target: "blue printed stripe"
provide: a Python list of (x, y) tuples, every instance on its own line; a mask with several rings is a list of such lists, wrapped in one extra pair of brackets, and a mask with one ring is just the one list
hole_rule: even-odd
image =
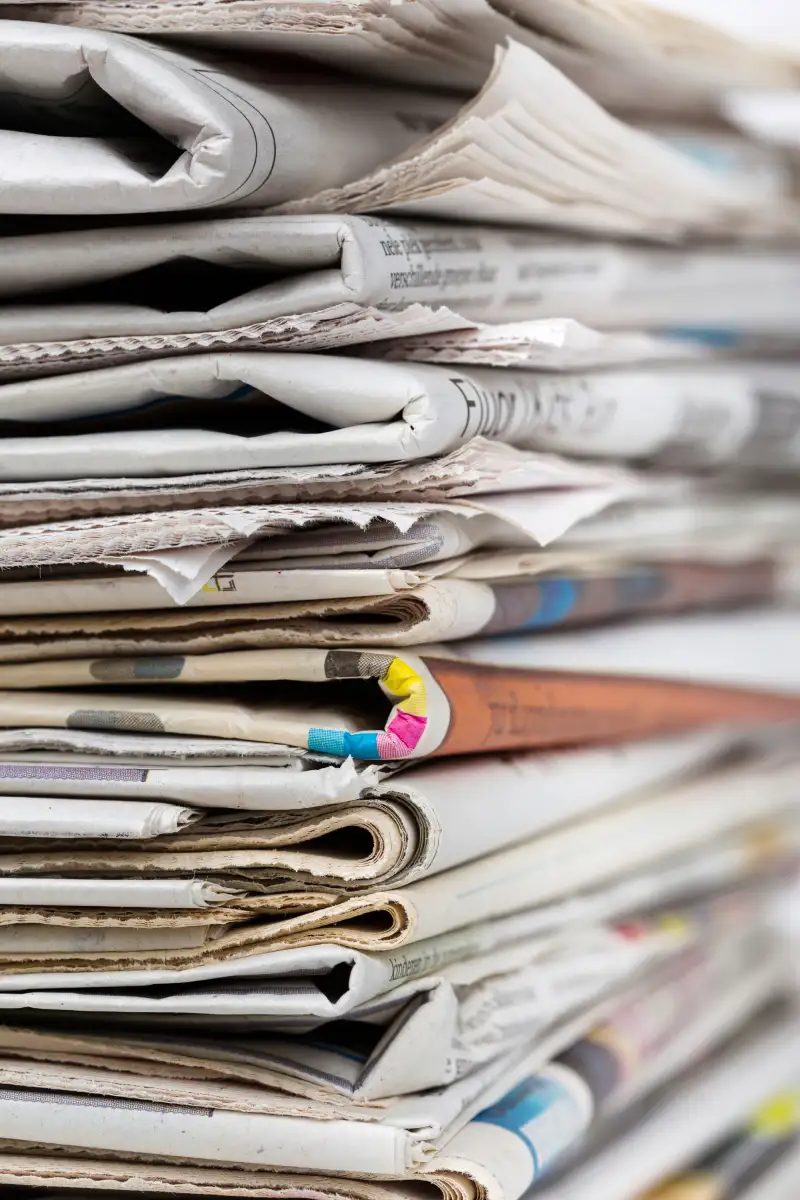
[(579, 586), (573, 579), (541, 579), (537, 585), (538, 589), (539, 603), (537, 609), (521, 627), (525, 629), (535, 629), (558, 624), (564, 620), (576, 605), (579, 597)]
[(314, 752), (373, 761), (380, 760), (377, 738), (377, 732), (351, 733), (346, 731), (318, 728), (311, 728), (308, 733), (307, 743), (308, 749)]

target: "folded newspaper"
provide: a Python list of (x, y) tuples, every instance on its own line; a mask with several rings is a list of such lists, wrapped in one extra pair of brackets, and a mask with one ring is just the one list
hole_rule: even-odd
[[(6, 1184), (96, 1192), (102, 1190), (168, 1194), (176, 1191), (197, 1195), (250, 1195), (273, 1200), (288, 1193), (321, 1199), (344, 1195), (362, 1200), (409, 1200), (422, 1194), (472, 1197), (477, 1181), (482, 1197), (518, 1197), (541, 1172), (538, 1156), (543, 1155), (542, 1171), (583, 1141), (575, 1116), (578, 1105), (565, 1102), (570, 1090), (576, 1099), (582, 1089), (569, 1089), (570, 1074), (550, 1067), (543, 1070), (542, 1077), (508, 1096), (516, 1102), (489, 1109), (490, 1121), (475, 1117), (430, 1164), (401, 1183), (365, 1177), (342, 1179), (319, 1174), (226, 1167), (168, 1159), (152, 1163), (106, 1150), (85, 1157), (54, 1144), (7, 1142), (0, 1153), (0, 1178)], [(576, 1200), (593, 1200), (598, 1194), (613, 1200), (640, 1200), (642, 1189), (673, 1168), (712, 1147), (773, 1095), (797, 1087), (796, 1056), (787, 1055), (785, 1039), (791, 1044), (791, 1020), (777, 1015), (752, 1023), (739, 1038), (721, 1047), (708, 1064), (681, 1075), (670, 1089), (662, 1085), (652, 1106), (621, 1140), (620, 1154), (602, 1153), (587, 1167), (575, 1168), (557, 1184), (536, 1189), (550, 1200), (568, 1194)], [(695, 1053), (725, 1039), (724, 1004), (715, 1002), (717, 1026), (704, 1040), (695, 1035)], [(671, 1059), (679, 1072), (692, 1040), (688, 1036)], [(550, 1131), (566, 1124), (567, 1147)], [(43, 1191), (48, 1200), (55, 1200), (59, 1192)], [(777, 1194), (784, 1200), (794, 1195), (792, 1190)], [(545, 1130), (543, 1117), (553, 1117)]]
[[(736, 966), (730, 953), (715, 962), (700, 960), (666, 975), (662, 969), (621, 998), (607, 1000), (562, 1023), (531, 1045), (442, 1089), (391, 1101), (377, 1119), (326, 1106), (264, 1090), (263, 1111), (237, 1111), (233, 1104), (202, 1106), (203, 1083), (188, 1080), (179, 1090), (190, 1101), (181, 1105), (115, 1096), (123, 1079), (131, 1086), (125, 1097), (143, 1090), (134, 1074), (104, 1078), (98, 1069), (28, 1067), (28, 1074), (10, 1064), (6, 1077), (18, 1080), (0, 1093), (5, 1152), (34, 1172), (37, 1156), (58, 1146), (66, 1172), (82, 1151), (84, 1170), (96, 1181), (109, 1171), (102, 1159), (118, 1160), (119, 1170), (148, 1177), (148, 1160), (162, 1172), (161, 1183), (199, 1171), (207, 1184), (223, 1166), (269, 1167), (261, 1186), (280, 1185), (290, 1192), (305, 1184), (311, 1195), (329, 1193), (323, 1176), (355, 1175), (344, 1191), (362, 1195), (359, 1180), (377, 1195), (415, 1195), (423, 1182), (447, 1195), (470, 1196), (476, 1177), (486, 1197), (517, 1197), (558, 1161), (575, 1150), (620, 1107), (686, 1069), (701, 1054), (717, 1048), (781, 989), (773, 964), (763, 950)], [(742, 1094), (741, 1086), (703, 1126), (737, 1118), (742, 1101), (748, 1107), (797, 1077), (799, 1057), (783, 1046), (780, 1061), (776, 1045), (787, 1032), (787, 1022), (777, 1015), (757, 1026), (731, 1057), (738, 1071), (757, 1063)], [(709, 986), (721, 996), (709, 1007), (704, 991)], [(49, 1081), (51, 1090), (30, 1086), (38, 1075)], [(251, 1172), (236, 1173), (241, 1182), (255, 1179)], [(724, 1075), (731, 1058), (725, 1055), (718, 1070)], [(150, 1094), (166, 1090), (154, 1080)], [(181, 1156), (174, 1155), (179, 1127)], [(234, 1096), (239, 1089), (230, 1083), (224, 1090)], [(71, 1119), (64, 1130), (64, 1108)], [(207, 1090), (223, 1094), (220, 1084)]]
[[(136, 756), (124, 739), (118, 748), (121, 763), (87, 765), (73, 752), (16, 754), (0, 746), (0, 848), (8, 863), (19, 856), (20, 872), (75, 855), (99, 874), (123, 875), (145, 859), (160, 872), (183, 876), (192, 865), (215, 873), (255, 868), (255, 873), (309, 881), (327, 874), (341, 886), (360, 887), (406, 882), (439, 872), (601, 810), (645, 790), (678, 780), (759, 739), (710, 730), (677, 738), (549, 755), (527, 754), (427, 766), (384, 783), (373, 768), (356, 769), (349, 759), (340, 769), (314, 762), (299, 778), (279, 765), (149, 765), (145, 748)], [(502, 813), (488, 821), (483, 796), (498, 788), (506, 797)], [(201, 893), (190, 885), (187, 896)]]
[[(396, 952), (411, 945), (428, 962), (433, 941), (464, 930), (467, 940), (454, 939), (461, 951), (476, 952), (474, 925), (484, 923), (483, 938), (496, 943), (510, 927), (516, 937), (539, 933), (575, 920), (630, 911), (631, 890), (637, 906), (658, 901), (675, 883), (737, 881), (793, 856), (797, 842), (797, 765), (755, 764), (647, 794), (608, 811), (587, 812), (574, 824), (541, 833), (538, 837), (423, 879), (379, 891), (361, 890), (336, 879), (322, 855), (306, 854), (306, 870), (292, 876), (289, 862), (275, 865), (275, 855), (231, 851), (173, 854), (142, 850), (51, 850), (1, 854), (0, 965), (5, 990), (163, 982), (149, 973), (170, 969), (173, 981), (187, 983), (186, 969), (215, 965), (227, 976), (237, 960), (306, 948), (304, 973), (323, 970), (332, 945), (384, 958), (379, 980), (405, 978)], [(270, 969), (283, 974), (278, 957)], [(376, 982), (375, 965), (367, 974)]]
[[(231, 1014), (218, 1014), (206, 1030), (201, 1013), (190, 1018), (191, 1032), (131, 1029), (93, 1019), (91, 1027), (44, 1024), (24, 1015), (0, 1029), (0, 1083), (16, 1083), (7, 1073), (16, 1069), (10, 1059), (39, 1060), (58, 1070), (57, 1063), (102, 1068), (91, 1089), (118, 1091), (116, 1080), (105, 1072), (129, 1071), (133, 1076), (160, 1075), (163, 1100), (175, 1099), (181, 1074), (207, 1080), (205, 1098), (242, 1111), (269, 1111), (278, 1091), (306, 1099), (313, 1110), (322, 1104), (359, 1119), (381, 1118), (381, 1101), (434, 1087), (447, 1087), (607, 995), (638, 981), (644, 972), (672, 977), (698, 964), (708, 983), (708, 972), (735, 972), (761, 958), (754, 945), (763, 933), (764, 903), (758, 895), (744, 892), (715, 899), (700, 908), (671, 909), (621, 923), (600, 923), (526, 939), (440, 967), (350, 1011), (347, 1023), (306, 1032), (296, 1019), (246, 1020), (239, 1027)], [(132, 1079), (141, 1099), (156, 1098), (150, 1082)], [(258, 1097), (261, 1086), (272, 1092)]]
[[(0, 212), (32, 215), (140, 213), (226, 206), (316, 212), (356, 212), (390, 208), (422, 215), (664, 237), (703, 232), (785, 234), (798, 228), (798, 211), (789, 200), (754, 202), (752, 189), (717, 173), (667, 143), (614, 119), (533, 49), (514, 41), (496, 49), (494, 67), (478, 96), (466, 103), (438, 93), (374, 87), (353, 78), (324, 80), (318, 70), (270, 64), (269, 77), (248, 58), (233, 60), (206, 51), (188, 52), (91, 29), (60, 29), (50, 23), (0, 22), (0, 67), (8, 82), (6, 127), (0, 141), (13, 168), (0, 183)], [(47, 104), (25, 65), (34, 57), (49, 79)]]
[(0, 386), (0, 426), (4, 434), (0, 481), (24, 481), (198, 474), (208, 472), (413, 461), (453, 453), (480, 436), (524, 449), (602, 459), (643, 461), (684, 468), (707, 468), (735, 462), (741, 467), (785, 471), (800, 465), (800, 389), (792, 366), (760, 365), (667, 367), (556, 375), (478, 366), (462, 368), (317, 355), (249, 353), (177, 358)]
[[(302, 601), (291, 603), (248, 603), (247, 590), (270, 586), (269, 574), (244, 571), (245, 593), (233, 593), (234, 607), (222, 607), (231, 594), (232, 578), (222, 569), (193, 599), (209, 597), (217, 602), (185, 609), (124, 611), (124, 599), (136, 606), (138, 597), (161, 589), (148, 579), (58, 580), (0, 584), (0, 609), (17, 606), (18, 611), (34, 611), (36, 607), (71, 608), (76, 616), (0, 617), (0, 662), (152, 654), (192, 654), (282, 646), (327, 647), (402, 647), (481, 636), (493, 636), (575, 627), (643, 616), (762, 605), (777, 600), (800, 599), (795, 580), (782, 578), (779, 562), (763, 559), (734, 563), (595, 564), (550, 574), (543, 560), (538, 576), (519, 574), (503, 579), (511, 554), (500, 558), (500, 578), (491, 579), (488, 554), (483, 563), (484, 579), (440, 578), (384, 596)], [(303, 572), (309, 591), (324, 590), (327, 572), (323, 573), (322, 589)], [(160, 602), (164, 608), (170, 600), (162, 589)], [(468, 557), (460, 569), (468, 571), (472, 563)]]
[[(684, 333), (708, 334), (711, 314), (714, 332), (728, 344), (756, 335), (792, 337), (798, 329), (797, 251), (787, 248), (703, 246), (686, 249), (555, 239), (532, 231), (475, 225), (409, 223), (382, 217), (308, 215), (303, 217), (239, 216), (178, 223), (126, 224), (45, 232), (3, 231), (0, 241), (4, 270), (0, 285), (0, 368), (6, 374), (47, 373), (191, 351), (281, 347), (299, 349), (396, 337), (420, 327), (423, 333), (481, 323), (536, 322), (506, 336), (541, 367), (570, 367), (569, 355), (581, 352), (603, 362), (623, 357), (678, 353), (681, 342), (649, 342), (626, 331), (644, 329)], [(627, 336), (594, 341), (564, 319), (566, 315), (591, 327), (623, 331)], [(508, 342), (488, 356), (487, 365), (507, 365)], [(560, 348), (553, 341), (559, 330), (566, 340)]]
[[(469, 764), (430, 765), (385, 785), (371, 768), (356, 770), (350, 760), (338, 769), (321, 760), (299, 775), (279, 765), (246, 765), (223, 759), (220, 765), (151, 765), (146, 746), (135, 755), (136, 739), (122, 740), (117, 751), (123, 760), (113, 765), (86, 765), (74, 751), (30, 755), (0, 748), (0, 844), (4, 851), (44, 852), (69, 850), (166, 852), (164, 864), (176, 853), (250, 851), (266, 854), (275, 849), (284, 862), (273, 865), (301, 877), (320, 865), (319, 849), (329, 840), (328, 865), (343, 884), (409, 880), (440, 871), (603, 808), (637, 792), (688, 775), (737, 745), (734, 735), (712, 731), (671, 739), (553, 755), (521, 754)], [(498, 786), (507, 798), (502, 815), (487, 822), (483, 794)]]
[[(84, 0), (17, 0), (0, 5), (2, 15), (156, 36), (176, 36), (205, 44), (297, 54), (370, 75), (419, 85), (473, 87), (480, 85), (491, 63), (492, 49), (512, 36), (540, 52), (603, 101), (631, 106), (671, 110), (706, 105), (725, 90), (740, 87), (790, 87), (798, 81), (798, 64), (791, 54), (732, 36), (715, 25), (666, 12), (663, 5), (580, 3), (570, 0), (550, 0), (546, 5), (534, 0), (417, 0), (413, 5), (384, 0), (295, 2), (288, 0)], [(646, 96), (637, 89), (646, 82)]]
[(768, 611), (742, 615), (696, 615), (629, 626), (549, 635), (474, 640), (397, 655), (367, 648), (334, 650), (293, 648), (182, 656), (81, 659), (10, 664), (0, 667), (0, 726), (32, 726), (242, 738), (370, 761), (409, 760), (430, 756), (544, 747), (658, 735), (721, 722), (789, 722), (800, 718), (800, 658), (796, 652), (800, 622), (795, 614)]

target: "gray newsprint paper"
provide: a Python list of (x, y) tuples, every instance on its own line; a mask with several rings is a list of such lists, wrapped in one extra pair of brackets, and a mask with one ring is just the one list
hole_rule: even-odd
[(135, 34), (186, 39), (204, 45), (301, 55), (369, 76), (425, 86), (477, 89), (490, 69), (493, 50), (511, 37), (538, 51), (602, 103), (634, 111), (702, 110), (721, 93), (738, 88), (795, 87), (800, 69), (793, 55), (731, 36), (715, 26), (626, 0), (613, 6), (564, 0), (415, 0), (415, 4), (398, 4), (391, 0), (211, 0), (13, 0), (0, 6), (3, 16), (115, 30)]
[[(716, 173), (668, 143), (613, 118), (530, 46), (511, 40), (495, 49), (495, 64), (478, 96), (465, 104), (447, 94), (382, 88), (352, 80), (347, 87), (314, 74), (298, 80), (297, 69), (271, 65), (268, 77), (249, 60), (172, 48), (97, 30), (7, 20), (0, 27), (0, 66), (15, 100), (0, 143), (11, 166), (0, 183), (0, 212), (50, 215), (136, 213), (218, 207), (271, 208), (288, 212), (360, 212), (386, 208), (435, 217), (539, 225), (618, 234), (672, 237), (701, 232), (783, 235), (797, 228), (800, 218), (791, 200), (754, 197), (752, 188)], [(42, 71), (49, 81), (44, 96), (37, 81)], [(603, 154), (586, 153), (586, 145), (603, 145)]]
[(187, 357), (0, 386), (0, 426), (5, 430), (0, 481), (62, 480), (97, 476), (125, 478), (242, 470), (284, 469), (354, 463), (389, 464), (435, 457), (457, 451), (479, 437), (529, 450), (594, 458), (705, 468), (735, 462), (769, 463), (773, 444), (782, 448), (772, 470), (786, 469), (800, 462), (800, 393), (791, 368), (705, 365), (611, 370), (591, 374), (544, 374), (483, 366), (455, 367), (319, 355), (250, 353)]

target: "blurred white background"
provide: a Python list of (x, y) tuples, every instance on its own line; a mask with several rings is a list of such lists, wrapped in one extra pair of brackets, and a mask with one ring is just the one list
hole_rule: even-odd
[(733, 32), (767, 42), (786, 44), (790, 38), (800, 51), (800, 0), (648, 0), (653, 6), (710, 21)]

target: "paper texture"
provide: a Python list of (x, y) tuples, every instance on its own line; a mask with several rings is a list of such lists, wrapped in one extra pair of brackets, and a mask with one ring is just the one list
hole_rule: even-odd
[[(440, 1092), (394, 1102), (382, 1121), (317, 1120), (281, 1114), (280, 1100), (273, 1101), (274, 1115), (119, 1100), (87, 1094), (63, 1094), (4, 1086), (0, 1099), (10, 1142), (54, 1143), (53, 1122), (62, 1106), (70, 1107), (69, 1145), (102, 1152), (128, 1152), (162, 1158), (175, 1117), (182, 1116), (182, 1157), (258, 1166), (264, 1155), (263, 1142), (246, 1137), (257, 1130), (270, 1140), (270, 1168), (281, 1168), (283, 1159), (297, 1154), (297, 1138), (304, 1138), (308, 1167), (333, 1173), (380, 1174), (444, 1184), (449, 1177), (463, 1188), (477, 1174), (489, 1183), (488, 1195), (521, 1195), (529, 1183), (577, 1143), (616, 1092), (614, 1087), (600, 1100), (582, 1073), (569, 1061), (599, 1017), (614, 1025), (618, 1015), (612, 1002), (559, 1027), (515, 1064), (503, 1059), (504, 1073), (480, 1071)], [(676, 1035), (674, 1009), (672, 1019), (653, 1031), (655, 1045), (644, 1038), (631, 1065), (633, 1076), (688, 1041), (686, 1028)], [(796, 1054), (777, 1067), (774, 1041), (786, 1025), (771, 1028), (758, 1045), (766, 1060), (756, 1078), (755, 1087), (774, 1088), (798, 1069)], [(687, 1016), (688, 1027), (705, 1051), (729, 1033), (735, 1017), (727, 1000), (719, 1007), (713, 1027), (696, 1015), (697, 997)], [(632, 1002), (652, 1014), (654, 999), (686, 990), (687, 979), (658, 980)], [(754, 988), (745, 982), (736, 989), (739, 1021), (753, 1009)], [(123, 1114), (130, 1141), (122, 1146), (120, 1118)], [(201, 1117), (205, 1116), (204, 1151), (198, 1138)], [(276, 1144), (270, 1137), (281, 1133), (284, 1140)], [(548, 1113), (550, 1122), (535, 1120)]]
[[(144, 1098), (174, 1099), (183, 1094), (190, 1104), (212, 1101), (231, 1111), (269, 1112), (290, 1102), (274, 1094), (279, 1091), (314, 1102), (306, 1116), (326, 1104), (332, 1112), (350, 1110), (357, 1121), (381, 1119), (381, 1106), (373, 1102), (454, 1083), (516, 1046), (529, 1042), (589, 1003), (632, 986), (645, 994), (655, 982), (686, 992), (688, 977), (711, 985), (735, 979), (745, 965), (761, 970), (753, 946), (759, 901), (741, 897), (746, 910), (732, 920), (730, 900), (713, 903), (708, 911), (672, 910), (637, 922), (635, 937), (626, 926), (601, 926), (526, 941), (443, 968), (438, 976), (423, 977), (414, 988), (401, 984), (382, 1002), (363, 1006), (353, 1014), (349, 1038), (335, 1029), (306, 1038), (297, 1032), (266, 1035), (254, 1029), (218, 1040), (199, 1028), (193, 1033), (124, 1032), (114, 1027), (51, 1031), (17, 1024), (0, 1027), (0, 1083), (17, 1083), (22, 1059), (38, 1075), (37, 1084), (64, 1091), (65, 1080), (59, 1064), (74, 1064), (92, 1091), (118, 1095), (117, 1071), (130, 1071), (132, 1093)], [(193, 1073), (205, 1083), (203, 1096), (180, 1079)], [(664, 1019), (659, 1029), (649, 1030), (650, 1043), (636, 1047), (643, 1054), (664, 1031)], [(427, 1053), (408, 1054), (415, 1043)], [(147, 1082), (150, 1071), (161, 1079)]]
[(519, 367), (543, 370), (575, 370), (649, 361), (666, 362), (676, 359), (705, 357), (708, 351), (700, 342), (636, 332), (600, 332), (570, 319), (542, 319), (503, 324), (486, 324), (442, 334), (391, 340), (371, 347), (371, 357), (394, 360), (439, 363), (469, 363), (480, 366)]
[[(209, 561), (208, 581), (227, 560), (211, 557), (227, 546), (229, 559), (244, 549), (252, 538), (268, 539), (306, 528), (314, 533), (295, 544), (282, 540), (278, 553), (260, 553), (262, 563), (283, 557), (312, 558), (311, 566), (332, 564), (314, 561), (321, 547), (327, 557), (348, 550), (384, 549), (422, 542), (426, 553), (403, 557), (405, 567), (456, 555), (480, 545), (545, 545), (563, 536), (572, 526), (621, 501), (649, 492), (647, 482), (614, 468), (580, 467), (577, 478), (563, 459), (535, 464), (540, 481), (550, 485), (540, 493), (486, 495), (467, 502), (382, 501), (260, 504), (149, 512), (138, 510), (129, 515), (22, 526), (0, 531), (0, 562), (7, 568), (98, 562), (119, 566), (121, 559), (132, 560), (134, 570), (154, 562), (196, 585), (192, 591), (200, 591), (203, 564)], [(182, 553), (187, 548), (193, 548), (188, 570)], [(197, 547), (206, 547), (207, 560), (197, 556)], [(382, 555), (381, 562), (388, 566), (392, 555)]]
[[(453, 499), (478, 496), (483, 511), (495, 511), (499, 500), (486, 498), (498, 492), (528, 492), (516, 505), (517, 514), (529, 514), (515, 523), (540, 531), (545, 541), (561, 536), (570, 525), (632, 496), (650, 494), (653, 498), (687, 493), (687, 482), (641, 475), (611, 464), (568, 461), (479, 437), (449, 455), (410, 463), (368, 466), (352, 464), (307, 468), (278, 468), (184, 476), (129, 479), (101, 478), (0, 485), (0, 528), (91, 518), (134, 516), (141, 522), (155, 521), (152, 532), (159, 535), (159, 514), (166, 510), (174, 514), (168, 520), (184, 521), (180, 509), (250, 508), (279, 502), (287, 516), (296, 517), (296, 504), (340, 502), (337, 508), (317, 511), (316, 521), (340, 521), (352, 501), (380, 499), (383, 503), (382, 517), (397, 529), (395, 504), (385, 504), (403, 492), (407, 503), (429, 502), (416, 512), (420, 516), (447, 509)], [(243, 513), (244, 524), (225, 530), (217, 540), (230, 544), (232, 532), (240, 535), (240, 544), (232, 547), (229, 557), (246, 548), (244, 542), (260, 531), (266, 535), (276, 529), (251, 523), (252, 513)], [(182, 545), (195, 545), (185, 530)], [(105, 557), (119, 557), (119, 551), (112, 548)], [(203, 528), (195, 516), (193, 525)]]
[[(15, 170), (4, 178), (0, 210), (25, 214), (147, 212), (226, 206), (266, 207), (309, 194), (323, 178), (331, 185), (343, 184), (392, 155), (402, 153), (418, 138), (418, 132), (448, 121), (458, 106), (446, 97), (367, 89), (355, 82), (346, 90), (339, 80), (305, 79), (274, 66), (271, 81), (247, 64), (179, 53), (165, 47), (90, 30), (61, 31), (48, 24), (3, 23), (0, 48), (18, 116), (2, 137)], [(45, 100), (27, 65), (32, 60), (47, 64), (48, 90)]]
[[(150, 839), (177, 833), (197, 820), (197, 814), (188, 808), (162, 803), (133, 803), (116, 800), (73, 801), (60, 798), (27, 796), (23, 802), (18, 795), (0, 798), (0, 837), (25, 838), (103, 838), (127, 840)], [(0, 774), (8, 774), (8, 767), (0, 767)]]
[[(7, 213), (45, 214), (147, 212), (217, 206), (282, 208), (285, 212), (368, 211), (388, 207), (427, 215), (663, 236), (706, 230), (782, 232), (797, 225), (792, 205), (763, 203), (752, 210), (752, 189), (737, 187), (668, 145), (609, 116), (565, 76), (530, 47), (512, 40), (495, 50), (495, 66), (477, 98), (462, 107), (452, 97), (323, 82), (319, 76), (303, 81), (274, 67), (269, 82), (244, 61), (190, 54), (100, 31), (8, 21), (0, 47), (20, 115), (4, 136), (17, 165), (5, 181), (0, 206)], [(31, 55), (48, 62), (49, 98), (59, 100), (58, 110), (45, 106), (24, 65)], [(69, 147), (62, 131), (78, 128), (82, 140)], [(549, 97), (545, 108), (531, 104), (531, 84), (535, 94)], [(604, 155), (585, 153), (592, 140), (607, 147)], [(80, 103), (74, 101), (74, 81), (80, 81)], [(146, 94), (140, 85), (144, 79), (154, 90)]]
[[(494, 69), (480, 93), (447, 124), (398, 158), (347, 186), (320, 190), (314, 196), (280, 205), (281, 211), (296, 213), (322, 211), (366, 211), (388, 207), (411, 214), (583, 229), (598, 233), (676, 235), (715, 229), (739, 232), (791, 227), (796, 220), (792, 205), (753, 205), (751, 189), (741, 189), (663, 143), (610, 117), (541, 56), (512, 40), (496, 52)], [(585, 149), (594, 140), (606, 147), (604, 166)], [(550, 98), (545, 117), (530, 97), (546, 95)]]
[[(563, 931), (594, 929), (598, 922), (626, 919), (668, 904), (681, 904), (685, 897), (754, 883), (763, 873), (790, 862), (798, 844), (796, 823), (778, 817), (718, 839), (711, 846), (600, 887), (525, 912), (488, 920), (401, 948), (363, 951), (324, 942), (178, 968), (153, 967), (141, 969), (126, 961), (107, 970), (98, 962), (90, 971), (4, 974), (0, 1005), (4, 1010), (102, 1014), (146, 1028), (217, 1028), (236, 1032), (261, 1029), (301, 1032), (352, 1014), (369, 1022), (373, 1015), (391, 1019), (408, 1005), (415, 1009), (420, 995), (438, 987), (439, 974), (450, 964), (493, 955), (518, 941), (560, 938)], [(190, 914), (165, 916), (152, 910), (139, 922), (136, 913), (125, 914), (122, 924), (109, 912), (76, 917), (64, 912), (31, 910), (19, 925), (40, 924), (33, 936), (68, 942), (72, 928), (96, 948), (110, 937), (120, 937), (129, 952), (146, 925), (151, 944), (154, 932), (166, 929), (165, 944), (175, 950), (178, 935), (199, 921)], [(198, 920), (207, 924), (219, 915), (218, 909), (206, 909)], [(335, 989), (325, 985), (331, 979), (339, 980)], [(228, 920), (233, 909), (221, 913)]]

